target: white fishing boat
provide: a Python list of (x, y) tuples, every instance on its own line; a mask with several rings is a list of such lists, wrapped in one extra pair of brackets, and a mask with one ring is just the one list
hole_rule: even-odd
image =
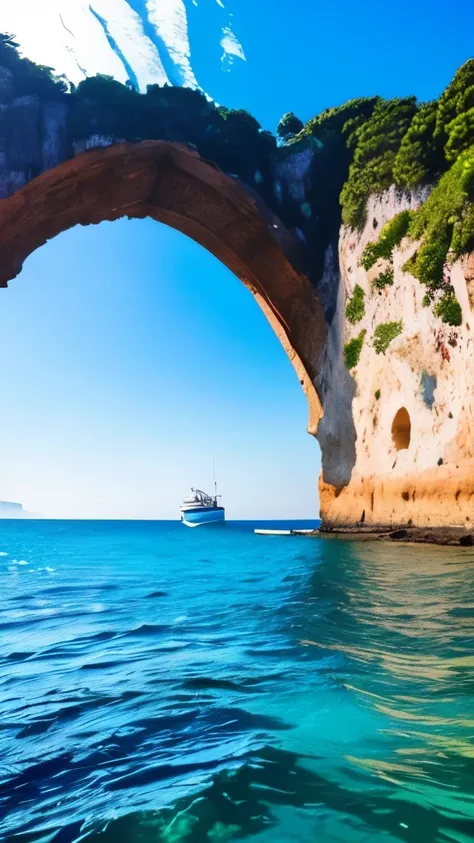
[(184, 525), (190, 527), (202, 526), (208, 524), (213, 524), (225, 522), (225, 508), (219, 504), (221, 496), (217, 494), (217, 484), (214, 478), (214, 496), (209, 495), (201, 490), (192, 488), (189, 496), (185, 497), (183, 502), (180, 507), (181, 513), (181, 520)]
[(278, 530), (280, 529), (255, 529), (254, 533), (258, 535), (275, 536), (296, 536), (309, 535), (314, 534), (318, 532), (318, 528), (304, 529), (294, 529)]

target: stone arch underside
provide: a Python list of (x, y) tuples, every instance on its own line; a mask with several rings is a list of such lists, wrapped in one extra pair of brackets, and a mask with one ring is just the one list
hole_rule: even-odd
[(0, 200), (0, 286), (4, 287), (20, 272), (25, 259), (48, 240), (70, 227), (112, 221), (121, 217), (138, 218), (150, 217), (186, 234), (212, 253), (238, 277), (252, 293), (273, 327), (294, 367), (308, 400), (309, 408), (309, 431), (314, 435), (323, 411), (314, 385), (327, 335), (327, 326), (318, 296), (307, 277), (295, 269), (288, 256), (292, 240), (283, 225), (266, 206), (239, 183), (188, 147), (164, 141), (145, 141), (137, 144), (124, 143), (85, 152), (36, 177), (9, 198)]

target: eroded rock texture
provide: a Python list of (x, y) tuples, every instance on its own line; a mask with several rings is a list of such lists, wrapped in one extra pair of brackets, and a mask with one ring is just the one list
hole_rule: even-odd
[[(345, 523), (406, 524), (434, 526), (471, 526), (474, 519), (474, 319), (471, 287), (472, 258), (457, 261), (451, 268), (449, 280), (462, 309), (463, 323), (457, 327), (446, 325), (422, 302), (427, 288), (402, 268), (419, 245), (405, 238), (393, 254), (393, 284), (378, 292), (372, 290), (372, 281), (384, 268), (383, 261), (367, 272), (360, 265), (362, 250), (387, 220), (405, 208), (415, 207), (423, 197), (419, 194), (408, 198), (392, 189), (381, 196), (370, 200), (365, 228), (359, 236), (345, 228), (341, 233), (339, 253), (342, 282), (339, 291), (339, 315), (346, 341), (366, 330), (359, 363), (352, 371), (354, 394), (351, 407), (357, 436), (355, 444), (356, 458), (349, 484), (340, 490), (321, 482), (321, 493), (326, 520)], [(402, 322), (401, 332), (389, 345), (385, 353), (376, 353), (373, 340), (375, 326), (390, 322)], [(365, 291), (365, 315), (353, 326), (343, 317), (346, 305), (357, 283)], [(335, 407), (340, 389), (333, 380), (323, 402), (325, 407)], [(331, 428), (332, 411), (328, 411), (320, 426)]]

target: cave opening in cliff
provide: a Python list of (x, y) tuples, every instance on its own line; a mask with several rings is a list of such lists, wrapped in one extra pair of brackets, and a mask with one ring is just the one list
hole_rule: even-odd
[(404, 406), (397, 411), (392, 424), (392, 439), (396, 450), (399, 451), (408, 449), (410, 444), (411, 436), (411, 422), (409, 414)]

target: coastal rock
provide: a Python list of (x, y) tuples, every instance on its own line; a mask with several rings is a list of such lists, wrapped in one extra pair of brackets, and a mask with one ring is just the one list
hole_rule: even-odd
[[(367, 242), (374, 240), (374, 225), (378, 231), (400, 211), (417, 207), (425, 197), (422, 193), (405, 196), (392, 188), (383, 195), (369, 199), (366, 224), (360, 235), (342, 227), (339, 248), (341, 280), (338, 311), (346, 342), (366, 329), (368, 337), (372, 336), (376, 325), (401, 320), (403, 328), (384, 353), (377, 354), (372, 341), (364, 341), (359, 363), (351, 372), (353, 391), (351, 411), (356, 433), (355, 447), (356, 457), (349, 484), (341, 488), (323, 475), (320, 486), (323, 515), (330, 520), (350, 524), (364, 517), (364, 523), (401, 525), (452, 526), (469, 526), (474, 519), (474, 318), (471, 296), (473, 256), (457, 261), (450, 269), (450, 281), (462, 309), (462, 325), (455, 328), (445, 324), (423, 302), (425, 287), (403, 268), (417, 246), (406, 239), (395, 249), (393, 263), (393, 284), (379, 293), (371, 288), (372, 272), (366, 272), (359, 262)], [(365, 314), (354, 327), (344, 317), (345, 307), (357, 284), (365, 291)], [(330, 385), (322, 403), (332, 406), (341, 398), (341, 383), (328, 377), (324, 382)], [(405, 429), (396, 425), (397, 415), (403, 410)], [(336, 368), (337, 349), (327, 365)], [(331, 423), (341, 427), (336, 413)]]

